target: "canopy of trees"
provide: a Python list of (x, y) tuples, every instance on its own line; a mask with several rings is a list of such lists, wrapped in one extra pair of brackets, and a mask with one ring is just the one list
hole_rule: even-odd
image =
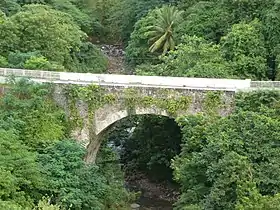
[[(279, 79), (278, 74), (279, 41), (278, 13), (274, 9), (279, 7), (279, 2), (271, 0), (267, 1), (233, 1), (211, 1), (187, 1), (177, 2), (177, 9), (180, 10), (184, 9), (183, 18), (179, 23), (172, 26), (172, 32), (176, 46), (176, 50), (171, 50), (160, 57), (161, 51), (159, 47), (157, 53), (149, 53), (147, 49), (149, 31), (147, 31), (147, 25), (154, 25), (157, 29), (159, 37), (161, 32), (156, 19), (164, 19), (168, 13), (170, 21), (172, 18), (172, 14), (167, 12), (163, 13), (155, 12), (160, 9), (153, 10), (136, 22), (134, 30), (128, 43), (126, 56), (129, 63), (135, 68), (135, 65), (141, 65), (136, 68), (138, 74), (166, 75), (181, 76), (204, 77), (219, 77), (230, 78), (235, 77), (244, 79), (249, 78), (256, 80)], [(201, 62), (200, 60), (193, 62), (196, 57), (209, 54), (209, 59), (202, 61), (203, 65), (193, 69), (193, 66)], [(213, 53), (213, 48), (208, 48), (200, 47), (200, 45), (215, 46), (217, 52)], [(213, 68), (213, 63), (227, 66), (220, 66), (223, 70), (222, 74), (220, 67)], [(191, 62), (192, 65), (177, 65), (186, 62)], [(194, 53), (191, 49), (194, 45), (198, 46)], [(164, 69), (169, 65), (172, 69)], [(219, 61), (215, 56), (220, 56)], [(177, 57), (177, 53), (182, 55)]]
[[(280, 209), (280, 162), (279, 158), (280, 124), (280, 93), (276, 91), (263, 91), (237, 94), (233, 113), (226, 118), (202, 113), (194, 116), (183, 116), (175, 121), (169, 118), (154, 116), (144, 116), (127, 119), (118, 124), (103, 145), (99, 153), (97, 164), (88, 166), (82, 161), (86, 150), (70, 138), (71, 128), (65, 113), (51, 99), (51, 86), (35, 84), (26, 80), (16, 81), (12, 79), (0, 97), (0, 209), (22, 210), (29, 209), (95, 209), (125, 209), (133, 196), (124, 189), (124, 178), (115, 153), (107, 146), (108, 140), (122, 146), (120, 157), (127, 171), (140, 171), (155, 180), (173, 180), (180, 185), (180, 197), (174, 209), (183, 210), (213, 209), (230, 210)], [(104, 73), (108, 69), (109, 60), (100, 49), (100, 44), (112, 44), (121, 45), (125, 50), (126, 71), (130, 73), (142, 75), (178, 76), (193, 77), (245, 79), (280, 81), (280, 0), (109, 0), (0, 0), (0, 67), (50, 70), (57, 71)], [(133, 132), (128, 132), (127, 128), (133, 128)]]
[[(3, 10), (6, 14), (2, 13), (0, 21), (0, 66), (5, 67), (36, 69), (66, 71), (101, 73), (105, 71), (107, 67), (107, 59), (98, 48), (88, 41), (87, 34), (80, 29), (86, 26), (82, 24), (90, 25), (85, 22), (86, 14), (82, 13), (79, 9), (67, 1), (55, 1), (51, 5), (29, 4), (19, 7), (18, 12), (10, 13), (7, 9)], [(14, 5), (10, 10), (14, 11)], [(60, 7), (60, 10), (55, 9)]]
[[(84, 0), (36, 0), (32, 1), (18, 0), (5, 0), (0, 2), (0, 66), (22, 68), (71, 71), (80, 72), (104, 72), (107, 68), (107, 59), (90, 41), (94, 43), (122, 44), (126, 49), (126, 60), (133, 72), (140, 74), (209, 77), (237, 78), (259, 80), (278, 80), (280, 74), (278, 70), (280, 48), (279, 38), (280, 28), (279, 1), (275, 0), (262, 1), (256, 0), (250, 1), (210, 0), (206, 1), (176, 0), (154, 0), (150, 1), (142, 0), (100, 0), (96, 1)], [(207, 60), (192, 61), (192, 65), (177, 66), (177, 62), (181, 63), (188, 59), (193, 60), (196, 54), (210, 55)], [(198, 48), (192, 53), (187, 51), (195, 45), (192, 39), (196, 39), (195, 44)], [(186, 57), (177, 58), (175, 54), (180, 50)], [(213, 46), (217, 52), (213, 55), (213, 48), (205, 46)], [(173, 65), (169, 60), (176, 60)], [(203, 62), (203, 66), (196, 64)], [(167, 65), (170, 69), (165, 69)]]

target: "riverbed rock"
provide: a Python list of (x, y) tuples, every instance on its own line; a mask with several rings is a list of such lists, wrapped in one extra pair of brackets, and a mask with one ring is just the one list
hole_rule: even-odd
[(136, 203), (132, 203), (134, 204), (131, 204), (131, 209), (134, 210), (138, 210), (140, 207), (140, 205)]
[(123, 50), (122, 46), (118, 45), (108, 45), (104, 44), (100, 46), (101, 49), (104, 54), (111, 57), (123, 57), (125, 53), (124, 48)]
[(120, 45), (116, 45), (100, 44), (102, 45), (97, 45), (106, 56), (107, 56), (108, 60), (108, 68), (106, 73), (111, 74), (123, 74), (125, 71), (125, 63), (124, 58), (125, 52), (122, 46)]

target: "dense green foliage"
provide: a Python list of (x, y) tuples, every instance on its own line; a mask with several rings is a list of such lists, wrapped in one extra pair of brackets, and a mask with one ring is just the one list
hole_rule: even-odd
[(35, 149), (50, 145), (56, 141), (66, 137), (65, 114), (52, 102), (50, 90), (47, 85), (42, 85), (32, 84), (25, 80), (22, 80), (16, 83), (12, 79), (11, 83), (12, 87), (1, 99), (1, 121), (2, 119), (1, 128), (4, 129), (10, 129), (14, 128), (19, 138), (28, 146), (33, 149)]
[[(280, 162), (279, 158), (280, 122), (280, 96), (278, 91), (267, 91), (240, 93), (236, 95), (234, 112), (226, 117), (218, 117), (212, 112), (191, 116), (182, 116), (176, 121), (165, 117), (151, 116), (134, 117), (121, 121), (104, 141), (98, 156), (97, 165), (86, 165), (83, 160), (86, 151), (73, 140), (69, 140), (71, 128), (64, 112), (51, 99), (52, 87), (48, 85), (39, 85), (23, 80), (16, 82), (12, 79), (0, 99), (0, 209), (22, 210), (35, 208), (44, 210), (71, 209), (125, 209), (131, 198), (129, 193), (123, 187), (124, 178), (118, 163), (118, 157), (107, 144), (112, 141), (119, 146), (120, 160), (128, 174), (140, 172), (157, 181), (174, 179), (181, 185), (181, 196), (175, 205), (175, 209), (228, 209), (245, 210), (280, 209)], [(125, 59), (128, 65), (128, 70), (136, 74), (149, 75), (266, 80), (280, 80), (280, 0), (94, 0), (0, 0), (0, 67), (79, 72), (104, 73), (111, 63), (96, 44), (121, 44), (125, 49)], [(95, 96), (91, 94), (86, 100), (95, 100)]]
[[(259, 1), (237, 1), (233, 1), (211, 0), (209, 1), (179, 1), (177, 8), (180, 10), (184, 9), (183, 16), (183, 20), (178, 24), (174, 24), (171, 31), (177, 44), (176, 50), (171, 49), (167, 55), (159, 58), (157, 53), (148, 53), (148, 38), (147, 25), (157, 25), (157, 15), (157, 9), (151, 11), (137, 22), (128, 44), (126, 56), (128, 61), (132, 66), (139, 65), (136, 69), (138, 74), (166, 75), (181, 76), (204, 77), (219, 77), (230, 78), (235, 77), (244, 79), (249, 78), (256, 80), (278, 79), (279, 38), (279, 15), (275, 12), (279, 6), (279, 2), (271, 0), (263, 2)], [(208, 60), (203, 60), (203, 66), (200, 66), (201, 61), (191, 61), (202, 55), (209, 55)], [(172, 19), (172, 13), (165, 12), (166, 19)], [(191, 65), (177, 65), (186, 62), (191, 62)], [(194, 46), (198, 46), (195, 51), (188, 49)], [(213, 69), (213, 63), (222, 66), (218, 67)], [(212, 47), (199, 47), (200, 46), (214, 46), (215, 54)], [(198, 65), (194, 70), (193, 65)], [(156, 30), (161, 30), (159, 26)], [(179, 54), (183, 54), (181, 58)], [(165, 69), (167, 65), (169, 68)]]
[[(137, 171), (144, 173), (155, 181), (164, 181), (167, 179), (172, 182), (172, 171), (170, 167), (171, 159), (180, 152), (180, 148), (181, 136), (180, 129), (174, 120), (166, 117), (161, 117), (145, 115), (145, 116), (129, 118), (121, 121), (115, 128), (111, 134), (109, 140), (112, 141), (121, 148), (120, 155), (121, 162), (125, 165), (125, 171), (132, 176)], [(129, 132), (132, 127), (134, 127), (132, 134)]]
[(268, 92), (262, 93), (254, 92), (247, 94), (240, 94), (237, 98), (237, 107), (236, 112), (229, 116), (224, 118), (200, 116), (184, 117), (178, 121), (182, 128), (183, 138), (182, 152), (174, 159), (173, 166), (175, 179), (178, 180), (182, 187), (182, 194), (180, 199), (176, 205), (177, 209), (191, 209), (193, 205), (200, 209), (279, 209), (279, 196), (276, 194), (280, 192), (279, 165), (279, 161), (280, 117), (279, 112), (276, 108), (280, 103), (280, 96), (279, 92)]
[[(57, 107), (53, 102), (51, 98), (51, 86), (35, 84), (25, 80), (21, 80), (17, 82), (11, 80), (0, 100), (0, 171), (0, 207), (6, 209), (33, 209), (37, 204), (39, 209), (59, 209), (59, 207), (69, 209), (125, 209), (130, 196), (123, 187), (123, 177), (120, 172), (120, 168), (111, 167), (106, 164), (100, 165), (86, 165), (83, 159), (85, 154), (85, 149), (72, 140), (67, 140), (69, 131), (68, 125), (64, 112)], [(50, 202), (45, 198), (42, 196), (49, 196)], [(118, 173), (118, 176), (110, 176)], [(111, 151), (107, 149), (107, 154)]]
[(1, 45), (0, 43), (1, 54), (5, 55), (11, 51), (13, 52), (18, 51), (25, 53), (35, 50), (37, 51), (48, 59), (56, 62), (63, 63), (68, 59), (70, 49), (71, 50), (77, 48), (81, 45), (81, 41), (83, 34), (67, 15), (58, 11), (51, 9), (47, 6), (35, 5), (29, 5), (23, 7), (21, 11), (9, 18), (1, 24)]
[(219, 45), (208, 43), (202, 38), (186, 36), (184, 39), (184, 43), (179, 44), (176, 51), (172, 51), (166, 56), (162, 58), (163, 63), (158, 64), (150, 67), (150, 65), (144, 64), (137, 68), (137, 72), (141, 74), (150, 75), (173, 76), (205, 77), (208, 78), (220, 78), (233, 77), (232, 69), (230, 69), (230, 65), (222, 56)]
[[(128, 198), (128, 195), (123, 188), (122, 182), (119, 181), (117, 175), (115, 178), (109, 177), (96, 165), (86, 165), (83, 159), (85, 152), (84, 148), (83, 148), (73, 141), (66, 140), (58, 142), (56, 145), (46, 148), (38, 157), (41, 167), (41, 171), (45, 178), (45, 191), (47, 191), (49, 195), (53, 195), (55, 198), (55, 203), (59, 203), (67, 209), (69, 208), (76, 209), (117, 209), (121, 207), (125, 208), (126, 202)], [(109, 173), (108, 169), (105, 173)]]
[[(0, 19), (0, 66), (22, 68), (71, 71), (80, 72), (104, 72), (107, 68), (107, 61), (98, 48), (88, 42), (122, 44), (126, 47), (126, 60), (131, 68), (138, 74), (204, 77), (249, 78), (256, 80), (278, 80), (280, 74), (278, 70), (279, 64), (279, 21), (280, 17), (278, 13), (280, 3), (276, 0), (261, 1), (257, 0), (250, 1), (210, 0), (206, 1), (192, 0), (122, 0), (118, 1), (114, 0), (77, 0), (73, 1), (61, 0), (35, 0), (31, 1), (19, 0), (5, 0), (0, 3), (1, 14)], [(195, 59), (198, 54), (208, 55), (206, 60), (191, 61), (191, 65), (178, 66), (177, 63)], [(25, 54), (32, 54), (34, 58), (27, 56), (19, 63), (10, 58), (15, 53), (20, 55)], [(177, 51), (188, 55), (177, 59)], [(195, 51), (190, 54), (189, 49), (196, 46)]]
[(0, 28), (0, 52), (1, 58), (0, 67), (6, 67), (36, 69), (67, 71), (88, 72), (98, 73), (103, 72), (107, 69), (107, 59), (97, 47), (87, 41), (87, 34), (80, 29), (85, 28), (84, 24), (89, 25), (84, 19), (90, 19), (75, 6), (71, 3), (67, 1), (53, 1), (51, 5), (32, 4), (28, 5), (21, 4), (17, 12), (11, 14), (7, 11), (3, 10), (9, 16), (1, 15)]
[(110, 13), (107, 18), (108, 24), (108, 29), (111, 31), (109, 32), (114, 34), (115, 38), (119, 38), (116, 40), (120, 40), (122, 41), (126, 44), (129, 39), (132, 32), (134, 28), (135, 23), (147, 14), (151, 9), (156, 9), (154, 8), (159, 7), (165, 4), (171, 3), (174, 1), (172, 0), (122, 0), (118, 1), (112, 0), (108, 0), (106, 1), (115, 2), (113, 3), (111, 8)]

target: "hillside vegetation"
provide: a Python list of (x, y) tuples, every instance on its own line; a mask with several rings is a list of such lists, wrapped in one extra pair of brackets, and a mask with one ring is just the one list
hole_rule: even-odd
[[(180, 195), (173, 208), (178, 210), (280, 210), (280, 91), (258, 91), (239, 93), (235, 96), (235, 108), (232, 114), (226, 117), (203, 113), (192, 116), (183, 116), (175, 120), (157, 116), (136, 116), (125, 119), (117, 124), (100, 149), (97, 164), (85, 164), (83, 159), (87, 151), (69, 136), (72, 128), (64, 110), (57, 106), (52, 99), (52, 86), (33, 83), (27, 80), (15, 81), (12, 77), (0, 97), (0, 210), (29, 210), (33, 209), (46, 210), (71, 209), (76, 210), (126, 210), (135, 199), (135, 195), (127, 191), (124, 186), (124, 175), (119, 164), (117, 155), (107, 143), (111, 142), (122, 147), (120, 158), (126, 173), (142, 173), (156, 182), (167, 180), (180, 185)], [(225, 78), (280, 81), (280, 0), (274, 0), (84, 0), (0, 0), (0, 67), (76, 72), (106, 73), (110, 65), (109, 59), (100, 48), (103, 44), (120, 46), (124, 49), (125, 72), (140, 75), (150, 75), (216, 78)], [(212, 94), (214, 103), (218, 95)], [(132, 133), (126, 128), (135, 128)]]

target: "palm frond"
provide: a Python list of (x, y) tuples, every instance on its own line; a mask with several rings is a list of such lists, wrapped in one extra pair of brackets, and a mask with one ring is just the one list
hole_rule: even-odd
[(160, 49), (162, 49), (164, 55), (168, 50), (174, 50), (175, 48), (175, 42), (173, 38), (173, 31), (175, 26), (180, 22), (182, 15), (183, 11), (179, 11), (176, 7), (172, 6), (165, 6), (155, 11), (156, 17), (154, 24), (146, 27), (147, 33), (146, 31), (145, 35), (150, 38), (148, 42), (152, 44), (149, 49), (152, 53)]
[(167, 54), (165, 53), (170, 49), (170, 45), (168, 40), (166, 40), (163, 47), (163, 54)]
[(157, 41), (155, 41), (149, 49), (151, 52), (154, 52), (161, 48), (162, 44), (163, 45), (165, 38), (166, 40), (167, 33), (163, 34)]
[(175, 48), (175, 42), (172, 36), (171, 36), (169, 40), (170, 50), (174, 50)]

